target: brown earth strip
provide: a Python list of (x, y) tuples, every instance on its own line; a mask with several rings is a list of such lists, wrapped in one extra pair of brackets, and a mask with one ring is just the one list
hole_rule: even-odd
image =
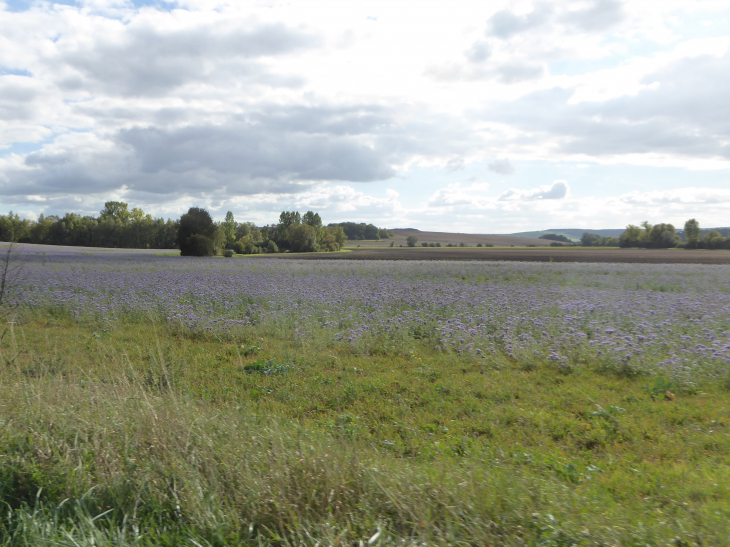
[[(496, 261), (565, 262), (608, 263), (725, 264), (730, 264), (730, 250), (698, 250), (664, 249), (651, 250), (643, 249), (540, 248), (521, 249), (503, 248), (416, 248), (380, 248), (356, 249), (351, 252), (337, 253), (309, 253), (288, 255), (291, 258), (325, 260), (473, 260)], [(267, 255), (266, 257), (287, 258), (287, 254)]]

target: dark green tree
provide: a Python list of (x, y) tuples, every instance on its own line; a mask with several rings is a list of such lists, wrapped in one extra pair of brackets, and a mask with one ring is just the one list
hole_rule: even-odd
[(699, 243), (700, 237), (701, 232), (699, 224), (696, 219), (690, 219), (685, 222), (684, 229), (684, 233), (686, 241), (686, 246), (693, 249), (698, 247)]
[[(177, 240), (182, 256), (208, 256), (213, 254), (214, 242), (216, 234), (216, 226), (207, 210), (195, 207), (191, 207), (186, 214), (182, 215), (179, 223)], [(199, 238), (191, 239), (194, 236), (199, 236), (210, 240), (210, 245), (200, 240)], [(202, 248), (207, 253), (204, 255), (197, 254)]]

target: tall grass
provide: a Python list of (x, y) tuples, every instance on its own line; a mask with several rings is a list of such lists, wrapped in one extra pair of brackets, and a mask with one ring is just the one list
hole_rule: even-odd
[[(352, 545), (367, 544), (390, 545), (728, 545), (727, 488), (698, 489), (696, 498), (679, 499), (683, 490), (646, 492), (649, 501), (630, 499), (632, 488), (620, 485), (643, 469), (637, 451), (625, 453), (636, 461), (619, 466), (609, 482), (582, 477), (589, 471), (563, 463), (535, 460), (527, 451), (540, 452), (523, 429), (521, 442), (496, 441), (466, 455), (443, 454), (428, 460), (403, 457), (372, 437), (360, 439), (270, 415), (245, 400), (209, 404), (172, 380), (164, 348), (166, 332), (148, 337), (150, 362), (140, 368), (130, 347), (101, 343), (95, 346), (95, 367), (80, 367), (61, 356), (54, 370), (47, 351), (54, 343), (49, 336), (46, 346), (31, 342), (31, 325), (15, 329), (2, 348), (4, 360), (13, 346), (18, 357), (0, 370), (0, 497), (6, 506), (0, 521), (0, 545)], [(725, 459), (719, 456), (712, 481), (730, 483)], [(669, 468), (659, 481), (670, 481), (674, 475)], [(692, 483), (691, 476), (676, 480)]]

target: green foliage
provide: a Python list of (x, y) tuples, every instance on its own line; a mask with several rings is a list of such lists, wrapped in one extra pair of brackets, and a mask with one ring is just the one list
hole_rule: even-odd
[(539, 239), (551, 240), (552, 241), (567, 243), (572, 243), (571, 240), (564, 235), (560, 234), (547, 234), (540, 236)]
[(415, 247), (416, 244), (418, 240), (418, 236), (412, 235), (411, 235), (406, 238), (407, 245), (410, 247)]
[(184, 244), (181, 247), (181, 256), (191, 256), (198, 257), (213, 256), (215, 253), (215, 249), (213, 240), (201, 234), (193, 234), (186, 239)]
[(372, 224), (348, 222), (342, 222), (344, 223), (329, 224), (328, 227), (341, 227), (348, 240), (377, 240), (381, 239), (383, 233), (389, 234), (388, 237), (393, 236), (386, 230), (378, 228)]
[(294, 366), (278, 363), (277, 364), (273, 358), (269, 360), (257, 360), (252, 363), (245, 365), (243, 369), (246, 373), (251, 374), (257, 373), (266, 375), (283, 374), (287, 374), (295, 370)]
[(319, 245), (317, 239), (317, 232), (315, 228), (306, 224), (293, 224), (288, 229), (288, 240), (292, 251), (297, 252), (315, 252), (319, 250)]
[(676, 385), (665, 377), (659, 376), (653, 380), (652, 384), (643, 387), (643, 389), (647, 391), (653, 399), (661, 396), (664, 397), (670, 390), (675, 389)]
[(292, 211), (290, 212), (284, 211), (280, 214), (279, 225), (283, 227), (283, 228), (287, 228), (293, 225), (301, 224), (301, 214), (297, 211)]
[(178, 244), (180, 248), (182, 256), (210, 256), (214, 254), (215, 250), (215, 244), (214, 242), (217, 238), (217, 228), (208, 212), (204, 209), (195, 207), (191, 207), (186, 214), (182, 215), (178, 229)]
[(699, 224), (696, 219), (690, 219), (685, 222), (684, 229), (684, 234), (688, 249), (689, 248), (696, 248), (699, 243), (700, 233), (701, 233)]

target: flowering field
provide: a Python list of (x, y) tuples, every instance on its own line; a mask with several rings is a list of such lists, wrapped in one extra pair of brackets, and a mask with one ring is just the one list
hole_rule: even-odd
[(0, 516), (0, 546), (21, 545), (398, 545), (681, 546), (730, 545), (730, 265), (690, 265), (421, 261), (328, 261), (270, 258), (190, 259), (154, 253), (27, 246), (14, 264), (8, 312), (14, 315), (0, 335), (0, 497), (7, 506)]
[(97, 255), (59, 254), (25, 256), (23, 301), (28, 307), (57, 309), (78, 317), (114, 322), (131, 318), (147, 318), (186, 330), (237, 331), (250, 327), (269, 332), (274, 330), (311, 344), (344, 345), (365, 353), (407, 353), (416, 345), (488, 363), (493, 355), (503, 355), (525, 364), (544, 359), (567, 369), (587, 364), (626, 373), (656, 372), (691, 381), (694, 376), (727, 376), (730, 365), (730, 266), (670, 265), (493, 263), (479, 262), (322, 262), (287, 260), (186, 259), (125, 254)]

